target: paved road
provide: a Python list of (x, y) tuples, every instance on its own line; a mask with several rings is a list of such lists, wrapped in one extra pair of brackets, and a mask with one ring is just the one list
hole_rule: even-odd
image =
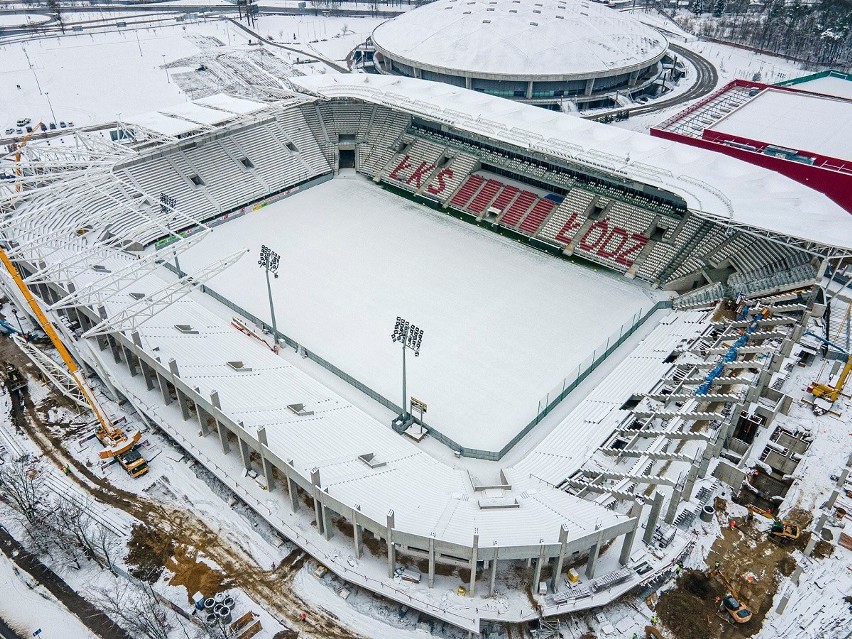
[(670, 48), (677, 56), (690, 62), (696, 70), (697, 77), (692, 87), (684, 93), (665, 100), (656, 101), (650, 104), (634, 107), (628, 109), (631, 116), (641, 115), (659, 111), (700, 98), (712, 92), (718, 83), (719, 79), (717, 71), (711, 62), (694, 52), (670, 42)]
[[(132, 639), (130, 635), (118, 626), (101, 611), (91, 604), (76, 592), (63, 580), (36, 557), (24, 549), (4, 528), (0, 525), (0, 548), (6, 556), (20, 568), (28, 573), (48, 590), (74, 614), (96, 635), (105, 639)], [(0, 634), (11, 639), (20, 639), (15, 633), (7, 635), (0, 628)]]

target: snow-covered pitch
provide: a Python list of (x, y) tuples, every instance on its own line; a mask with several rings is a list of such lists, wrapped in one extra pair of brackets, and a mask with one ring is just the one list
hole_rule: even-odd
[(243, 247), (250, 248), (255, 259), (244, 259), (208, 283), (211, 288), (268, 323), (270, 314), (264, 275), (256, 260), (263, 243), (281, 255), (279, 278), (271, 280), (278, 328), (282, 332), (397, 404), (401, 402), (401, 347), (390, 339), (398, 314), (425, 331), (419, 358), (408, 354), (408, 394), (428, 403), (425, 421), (464, 447), (498, 451), (537, 414), (542, 399), (606, 344), (607, 339), (655, 304), (655, 294), (646, 286), (611, 273), (564, 261), (387, 192), (360, 175), (349, 173), (220, 226), (181, 257), (181, 268), (190, 273), (215, 258)]

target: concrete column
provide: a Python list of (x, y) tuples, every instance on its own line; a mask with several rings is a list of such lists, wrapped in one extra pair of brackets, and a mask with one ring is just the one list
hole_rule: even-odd
[(146, 382), (146, 386), (149, 391), (154, 390), (156, 386), (155, 381), (155, 374), (149, 365), (143, 361), (140, 360), (140, 367)]
[(131, 350), (126, 347), (123, 347), (125, 359), (130, 373), (133, 378), (138, 374), (138, 370), (135, 358)]
[(470, 580), (468, 590), (468, 594), (471, 599), (474, 595), (474, 592), (476, 580), (477, 560), (478, 550), (478, 542), (479, 538), (478, 533), (478, 529), (475, 529), (472, 546), (470, 565)]
[[(190, 413), (186, 396), (181, 391), (175, 383), (175, 389), (178, 399), (184, 421), (188, 421), (190, 417)], [(170, 371), (175, 378), (179, 377), (179, 373), (178, 366), (175, 359), (171, 358), (168, 363)]]
[(394, 510), (389, 510), (387, 517), (387, 527), (386, 531), (388, 572), (388, 577), (393, 578), (394, 574), (396, 555), (393, 539), (393, 531), (395, 524)]
[[(104, 335), (99, 335), (95, 337), (101, 351), (105, 350), (107, 341)], [(107, 314), (105, 309), (103, 306), (99, 306), (97, 310), (99, 315), (102, 320), (107, 320)], [(44, 294), (42, 293), (41, 297), (44, 297)]]
[(636, 86), (637, 81), (639, 77), (639, 71), (633, 71), (630, 75), (628, 81), (628, 87), (632, 87)]
[[(224, 454), (228, 454), (230, 451), (230, 447), (227, 435), (227, 429), (217, 418), (215, 420), (217, 431), (222, 449)], [(211, 392), (210, 399), (212, 405), (217, 409), (221, 409), (220, 400), (219, 401), (218, 391), (215, 390)]]
[(321, 504), (319, 498), (319, 493), (321, 490), (320, 470), (316, 467), (311, 470), (312, 495), (314, 501), (315, 521), (316, 519), (317, 528), (320, 533), (324, 533), (324, 529), (323, 527), (324, 521)]
[(265, 481), (266, 479), (267, 490), (272, 491), (274, 487), (273, 465), (267, 458), (264, 449), (266, 446), (268, 449), (268, 441), (265, 427), (258, 428), (257, 435), (260, 446), (260, 454), (263, 470)]
[(328, 541), (332, 537), (334, 533), (333, 527), (332, 513), (331, 509), (321, 503), (321, 512), (323, 520), (323, 532), (324, 536)]
[(198, 404), (198, 402), (195, 402), (195, 413), (198, 418), (198, 422), (201, 426), (201, 437), (207, 437), (210, 433), (210, 429), (207, 425), (207, 411), (202, 408)]
[(602, 534), (600, 534), (595, 544), (590, 548), (586, 568), (586, 576), (590, 579), (594, 578), (596, 562), (598, 558), (602, 541)]
[(470, 90), (471, 88), (472, 90), (472, 78), (468, 76), (468, 77), (465, 78), (465, 88)]
[(653, 536), (662, 506), (664, 498), (660, 492), (655, 492), (654, 500), (646, 523), (646, 529), (643, 537), (643, 541), (646, 545), (650, 545), (653, 540)]
[(434, 532), (429, 538), (429, 545), (428, 549), (429, 553), (428, 576), (428, 587), (433, 588), (435, 570), (436, 554)]
[[(299, 511), (298, 487), (296, 483), (288, 473), (286, 477), (287, 488), (291, 506), (292, 513)], [(290, 462), (291, 466), (292, 462)]]
[(585, 95), (588, 96), (592, 94), (594, 85), (594, 78), (589, 78), (586, 83), (586, 86), (584, 92)]
[(525, 95), (526, 99), (532, 99), (533, 93), (533, 82), (528, 80)]
[(535, 596), (538, 592), (538, 588), (541, 578), (541, 572), (544, 561), (544, 549), (543, 538), (540, 542), (539, 556), (536, 560), (532, 586), (532, 595)]
[(692, 493), (698, 472), (699, 468), (693, 464), (689, 468), (683, 490), (681, 500), (686, 501), (691, 500)]
[(119, 344), (116, 341), (111, 335), (107, 335), (107, 341), (113, 354), (114, 359), (115, 363), (122, 363), (120, 348)]
[(560, 550), (559, 554), (555, 559), (555, 564), (552, 573), (552, 582), (551, 587), (554, 593), (558, 592), (563, 565), (566, 551), (568, 535), (568, 528), (564, 523), (560, 528), (559, 538), (560, 546)]
[(626, 566), (629, 562), (630, 557), (637, 532), (639, 528), (639, 521), (643, 507), (639, 503), (634, 503), (631, 507), (630, 516), (635, 518), (634, 526), (632, 530), (625, 534), (620, 556), (619, 561), (622, 566)]
[(677, 513), (678, 507), (681, 502), (682, 489), (681, 489), (676, 486), (673, 489), (664, 519), (667, 524), (671, 525), (673, 522)]
[(353, 509), (352, 515), (353, 529), (353, 538), (355, 554), (356, 559), (361, 559), (363, 540), (363, 529), (361, 525), (357, 523), (357, 511)]
[(834, 506), (836, 500), (839, 495), (839, 490), (835, 489), (832, 492), (827, 501), (825, 506), (826, 510), (830, 511)]
[(494, 556), (491, 562), (491, 570), (489, 586), (489, 596), (493, 596), (495, 592), (496, 580), (497, 565), (498, 561), (498, 555), (499, 549), (495, 540), (494, 545)]
[(246, 471), (252, 470), (251, 465), (250, 458), (250, 454), (251, 450), (247, 443), (243, 438), (241, 434), (238, 431), (237, 436), (238, 446), (242, 462)]
[(154, 372), (157, 378), (160, 388), (164, 403), (164, 404), (168, 405), (172, 403), (172, 399), (167, 387), (168, 380), (164, 377), (157, 371)]

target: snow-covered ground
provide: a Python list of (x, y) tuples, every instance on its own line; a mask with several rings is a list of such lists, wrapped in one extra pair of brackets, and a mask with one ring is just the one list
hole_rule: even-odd
[(48, 591), (25, 572), (20, 570), (4, 555), (0, 554), (0, 612), (0, 617), (14, 630), (26, 637), (31, 637), (40, 630), (38, 636), (47, 639), (95, 639), (95, 635), (72, 613)]
[[(419, 326), (425, 333), (420, 357), (408, 360), (408, 394), (428, 402), (426, 421), (462, 445), (496, 451), (538, 413), (540, 401), (625, 324), (651, 307), (659, 293), (614, 274), (567, 263), (381, 190), (360, 175), (348, 174), (219, 227), (181, 257), (181, 267), (190, 272), (212, 258), (244, 247), (256, 252), (264, 242), (281, 255), (280, 277), (272, 282), (279, 330), (393, 401), (401, 399), (401, 351), (390, 339), (397, 314)], [(255, 260), (243, 260), (210, 282), (210, 287), (260, 318), (269, 318), (266, 286)]]

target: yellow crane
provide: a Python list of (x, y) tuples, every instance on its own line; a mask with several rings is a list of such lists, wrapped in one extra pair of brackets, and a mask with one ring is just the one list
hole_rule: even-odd
[(98, 453), (102, 459), (116, 458), (131, 476), (138, 477), (148, 472), (147, 462), (136, 449), (142, 434), (138, 430), (129, 436), (112, 423), (106, 412), (97, 400), (82, 371), (78, 366), (57, 334), (53, 326), (28, 288), (4, 249), (0, 246), (0, 259), (28, 304), (34, 315), (58, 352), (70, 375), (87, 401), (98, 421), (95, 433), (97, 438), (106, 449)]

